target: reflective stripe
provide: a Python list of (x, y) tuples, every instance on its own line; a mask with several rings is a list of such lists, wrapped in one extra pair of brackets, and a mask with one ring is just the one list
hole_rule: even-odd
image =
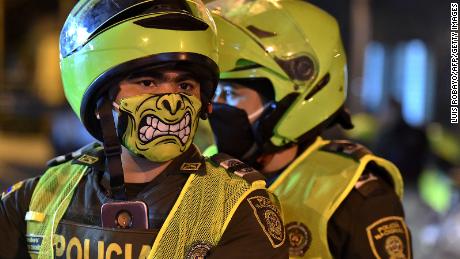
[(42, 222), (44, 221), (46, 215), (43, 213), (32, 211), (28, 211), (25, 216), (25, 220), (27, 221), (31, 221)]

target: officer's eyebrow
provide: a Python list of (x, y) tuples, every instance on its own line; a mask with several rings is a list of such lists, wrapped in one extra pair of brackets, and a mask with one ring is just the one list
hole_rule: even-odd
[(218, 83), (222, 85), (222, 87), (230, 87), (236, 89), (250, 88), (247, 86), (245, 86), (237, 82), (230, 80), (222, 80)]
[(164, 74), (160, 72), (156, 71), (142, 71), (140, 72), (136, 72), (132, 73), (128, 76), (127, 80), (131, 80), (144, 77), (151, 77), (155, 79), (163, 80)]
[(130, 80), (137, 79), (135, 78), (149, 77), (153, 78), (162, 82), (171, 82), (171, 81), (175, 83), (184, 81), (188, 80), (192, 80), (197, 82), (199, 81), (193, 73), (185, 71), (175, 71), (176, 75), (172, 76), (172, 75), (166, 72), (160, 71), (143, 71), (141, 72), (133, 73), (126, 79)]
[(184, 71), (178, 72), (178, 75), (173, 78), (167, 77), (165, 79), (170, 81), (179, 82), (183, 81), (190, 80), (198, 82), (199, 81), (192, 73)]

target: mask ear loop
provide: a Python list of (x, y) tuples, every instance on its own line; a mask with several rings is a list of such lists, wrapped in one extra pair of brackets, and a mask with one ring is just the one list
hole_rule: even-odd
[(117, 111), (121, 110), (119, 108), (119, 104), (114, 101), (113, 100), (112, 104), (114, 108), (116, 108)]
[(118, 122), (120, 113), (119, 104), (114, 101), (115, 102), (112, 102), (112, 113), (114, 120), (114, 124), (117, 131), (118, 126)]
[(270, 103), (268, 103), (264, 105), (254, 112), (250, 114), (248, 114), (248, 119), (251, 124), (263, 113), (268, 106), (270, 106)]

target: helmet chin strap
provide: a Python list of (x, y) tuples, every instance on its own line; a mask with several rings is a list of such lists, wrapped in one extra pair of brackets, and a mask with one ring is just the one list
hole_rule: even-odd
[(97, 108), (100, 124), (102, 130), (104, 151), (106, 159), (105, 162), (110, 178), (111, 193), (113, 197), (118, 200), (125, 200), (127, 199), (125, 190), (124, 179), (121, 157), (121, 146), (116, 132), (114, 120), (112, 112), (112, 102), (106, 97), (101, 97), (97, 103)]
[[(264, 166), (256, 160), (263, 154), (263, 150), (261, 144), (256, 141), (253, 144), (241, 158), (244, 161), (251, 161), (251, 165), (255, 168), (259, 170)], [(256, 135), (257, 131), (254, 127), (254, 122), (258, 120), (260, 117), (271, 104), (272, 103), (267, 103), (255, 111), (250, 114), (248, 114), (248, 119), (251, 125), (253, 132), (254, 135)]]

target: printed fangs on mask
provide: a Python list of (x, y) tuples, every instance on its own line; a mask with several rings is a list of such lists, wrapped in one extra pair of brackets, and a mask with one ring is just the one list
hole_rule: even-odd
[(191, 128), (191, 117), (190, 113), (186, 113), (184, 117), (177, 123), (169, 124), (165, 122), (153, 115), (149, 115), (144, 118), (141, 123), (139, 133), (139, 139), (145, 144), (153, 140), (158, 137), (168, 135), (172, 135), (176, 136), (180, 139), (182, 144), (185, 144), (190, 136)]

